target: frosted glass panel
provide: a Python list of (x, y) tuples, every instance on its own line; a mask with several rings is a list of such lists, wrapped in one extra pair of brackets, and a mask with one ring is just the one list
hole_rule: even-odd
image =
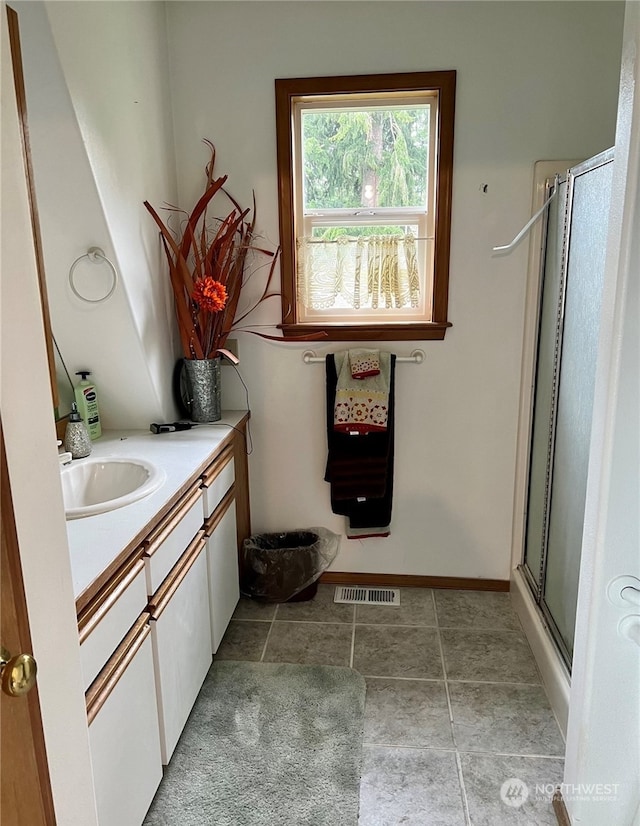
[(562, 183), (556, 196), (549, 207), (540, 314), (532, 428), (525, 547), (525, 563), (535, 581), (539, 581), (542, 556), (546, 474), (548, 461), (549, 433), (551, 425), (554, 353), (560, 291), (563, 236), (563, 207), (566, 195), (566, 183)]
[(556, 430), (549, 518), (547, 557), (543, 601), (554, 620), (568, 653), (572, 653), (581, 551), (598, 337), (604, 269), (611, 179), (613, 164), (608, 163), (575, 178), (568, 254), (563, 335), (556, 419)]

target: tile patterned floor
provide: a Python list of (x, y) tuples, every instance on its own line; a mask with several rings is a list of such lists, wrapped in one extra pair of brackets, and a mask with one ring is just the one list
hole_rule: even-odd
[(497, 593), (401, 588), (401, 606), (352, 606), (333, 603), (334, 586), (321, 585), (313, 601), (274, 606), (242, 599), (215, 658), (353, 666), (365, 676), (367, 682), (362, 783), (359, 826), (557, 826), (547, 790), (562, 781), (564, 743), (544, 691), (536, 665), (507, 594)]

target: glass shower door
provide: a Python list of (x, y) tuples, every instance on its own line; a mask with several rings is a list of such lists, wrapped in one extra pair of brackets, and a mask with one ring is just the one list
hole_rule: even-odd
[(524, 558), (524, 569), (531, 588), (561, 653), (569, 667), (572, 658), (586, 491), (592, 414), (612, 171), (613, 152), (609, 151), (573, 168), (549, 208), (539, 310), (537, 358), (534, 391)]
[(562, 342), (559, 365), (553, 461), (548, 521), (548, 534), (542, 603), (555, 624), (560, 644), (569, 660), (572, 656), (584, 516), (598, 341), (605, 263), (606, 243), (613, 163), (608, 162), (580, 173), (579, 169), (572, 172), (570, 213), (571, 219), (567, 243)]

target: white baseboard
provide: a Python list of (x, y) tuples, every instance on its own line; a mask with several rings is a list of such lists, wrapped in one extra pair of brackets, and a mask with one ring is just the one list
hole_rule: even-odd
[(570, 675), (556, 648), (548, 630), (547, 626), (532, 597), (527, 584), (521, 571), (517, 569), (512, 572), (511, 595), (514, 607), (518, 615), (542, 676), (551, 706), (557, 718), (562, 734), (566, 739), (569, 706), (570, 684)]

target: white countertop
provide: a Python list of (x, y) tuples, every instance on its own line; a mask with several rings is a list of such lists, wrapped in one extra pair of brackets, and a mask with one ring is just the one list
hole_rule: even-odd
[[(94, 442), (90, 458), (115, 457), (146, 459), (162, 468), (166, 474), (165, 480), (157, 490), (145, 498), (116, 510), (67, 522), (67, 527), (74, 593), (76, 599), (95, 581), (196, 472), (205, 466), (220, 444), (245, 415), (247, 411), (225, 411), (220, 422), (208, 425), (199, 425), (187, 431), (159, 434), (138, 430), (104, 431), (102, 437)], [(79, 459), (74, 464), (85, 460)]]

